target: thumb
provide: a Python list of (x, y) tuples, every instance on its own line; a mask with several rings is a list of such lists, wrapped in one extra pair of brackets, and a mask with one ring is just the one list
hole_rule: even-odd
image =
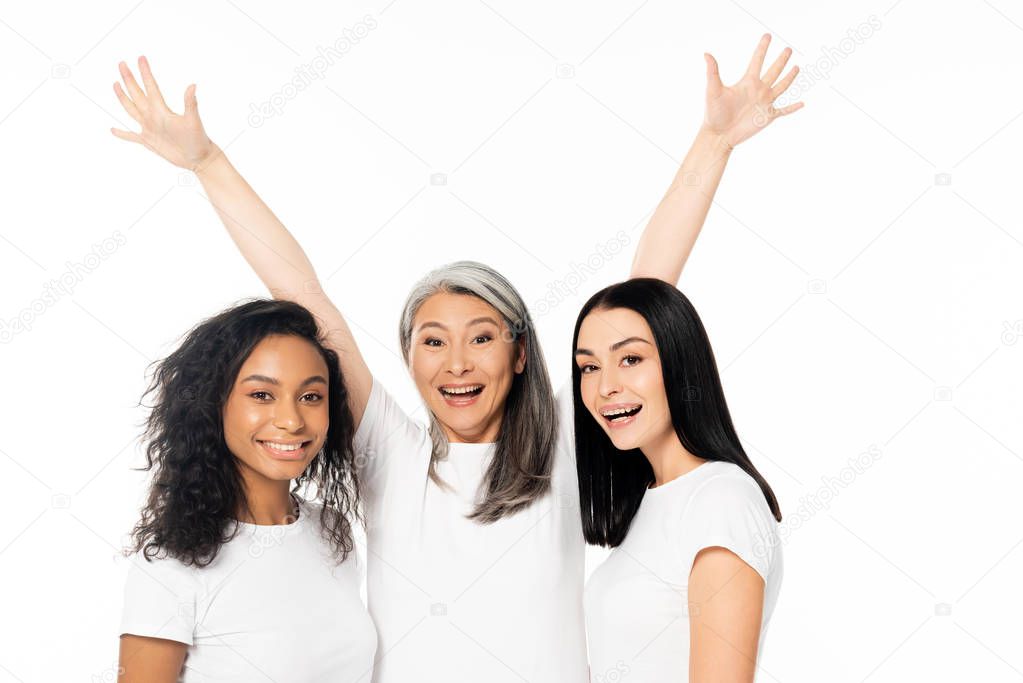
[(192, 118), (198, 117), (197, 104), (195, 93), (196, 85), (192, 83), (186, 90), (184, 98), (185, 110), (185, 116)]
[(718, 65), (714, 57), (708, 53), (704, 53), (705, 59), (707, 65), (708, 95), (711, 97), (717, 97), (723, 88), (723, 85), (719, 75)]
[(114, 136), (126, 141), (142, 143), (139, 135), (130, 131), (114, 128), (113, 127), (109, 129)]

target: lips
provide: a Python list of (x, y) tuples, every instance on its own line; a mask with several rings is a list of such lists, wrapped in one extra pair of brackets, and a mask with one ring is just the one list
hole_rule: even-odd
[[(258, 442), (261, 448), (265, 451), (272, 457), (279, 460), (301, 460), (305, 457), (311, 441), (295, 441), (291, 442), (279, 441), (260, 440)], [(293, 446), (301, 444), (297, 449)]]
[(611, 428), (620, 428), (628, 425), (634, 422), (638, 413), (642, 410), (642, 404), (634, 403), (618, 403), (604, 406), (599, 411), (606, 423)]
[(453, 407), (464, 407), (474, 404), (485, 388), (485, 385), (474, 383), (467, 383), (465, 384), (448, 384), (438, 387), (438, 391), (446, 403)]

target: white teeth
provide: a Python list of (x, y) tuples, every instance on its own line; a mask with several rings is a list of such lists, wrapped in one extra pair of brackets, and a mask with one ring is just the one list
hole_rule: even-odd
[(473, 386), (459, 387), (441, 388), (442, 392), (450, 394), (465, 394), (482, 388), (482, 385), (471, 385)]
[(620, 408), (607, 411), (602, 411), (602, 415), (606, 417), (612, 417), (630, 412), (636, 410), (641, 406), (635, 406), (631, 408)]
[(303, 444), (291, 444), (291, 445), (265, 441), (263, 443), (275, 450), (286, 451), (292, 451), (299, 450)]

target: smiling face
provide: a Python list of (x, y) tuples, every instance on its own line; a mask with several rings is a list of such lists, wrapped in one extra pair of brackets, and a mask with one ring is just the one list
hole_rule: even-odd
[(575, 360), (580, 370), (580, 393), (583, 403), (619, 450), (640, 449), (646, 453), (658, 445), (677, 438), (672, 423), (664, 384), (660, 359), (651, 330), (643, 317), (630, 308), (594, 309), (587, 316), (580, 327), (575, 353)]
[(451, 442), (491, 442), (496, 440), (514, 376), (525, 369), (525, 348), (522, 342), (512, 340), (510, 330), (496, 309), (475, 296), (440, 292), (426, 299), (414, 317), (409, 357), (409, 365), (414, 381), (427, 406), (437, 418)]
[(270, 335), (260, 341), (242, 365), (223, 410), (223, 425), (227, 446), (240, 462), (240, 471), (249, 488), (255, 483), (286, 482), (299, 477), (325, 443), (329, 424), (328, 401), (328, 370), (326, 362), (314, 345), (307, 340), (293, 335)]

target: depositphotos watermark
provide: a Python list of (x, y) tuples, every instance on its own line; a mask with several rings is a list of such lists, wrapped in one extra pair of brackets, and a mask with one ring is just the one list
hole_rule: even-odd
[(1023, 319), (1013, 321), (1003, 321), (1002, 326), (1002, 331), (1000, 336), (1001, 342), (1005, 345), (1013, 345), (1021, 338), (1023, 338)]
[(630, 237), (624, 230), (620, 230), (613, 237), (602, 244), (597, 244), (594, 251), (581, 263), (572, 262), (571, 269), (563, 278), (548, 282), (547, 291), (543, 298), (537, 301), (533, 308), (538, 316), (545, 315), (577, 292), (587, 279), (606, 265), (630, 243)]
[(327, 70), (340, 60), (357, 44), (379, 25), (374, 15), (366, 15), (361, 21), (350, 27), (343, 29), (340, 37), (326, 47), (320, 46), (316, 48), (317, 55), (307, 63), (295, 67), (296, 76), (284, 84), (264, 101), (250, 103), (250, 112), (247, 121), (252, 128), (261, 127), (266, 120), (282, 114), (286, 104), (297, 97), (299, 93), (308, 88), (314, 81), (322, 79)]
[(106, 669), (98, 673), (94, 673), (91, 678), (92, 683), (115, 683), (119, 678), (123, 676), (125, 672), (125, 668), (115, 663)]
[(256, 534), (252, 536), (248, 550), (248, 555), (256, 560), (263, 555), (266, 550), (272, 547), (283, 545), (284, 539), (293, 528), (290, 525), (294, 524), (299, 518), (294, 515), (287, 515), (283, 524), (271, 526), (269, 529), (262, 529), (264, 533)]
[(104, 239), (100, 243), (92, 245), (92, 250), (77, 262), (66, 261), (65, 269), (59, 278), (50, 280), (43, 285), (43, 290), (40, 296), (33, 300), (19, 312), (17, 316), (8, 320), (0, 318), (0, 344), (7, 344), (19, 333), (31, 331), (34, 321), (62, 298), (72, 294), (76, 286), (99, 267), (102, 263), (127, 242), (126, 237), (117, 229), (112, 235)]
[(754, 554), (758, 557), (766, 557), (774, 546), (786, 543), (793, 532), (799, 529), (819, 512), (828, 509), (834, 499), (860, 476), (872, 467), (882, 456), (881, 448), (873, 444), (858, 456), (847, 458), (847, 466), (841, 468), (836, 476), (821, 476), (821, 485), (813, 492), (800, 498), (798, 508), (786, 514), (777, 529), (777, 534), (772, 533), (769, 538), (758, 538), (755, 543)]
[(591, 672), (592, 678), (592, 683), (618, 683), (627, 677), (631, 670), (628, 664), (619, 659), (611, 668), (604, 672)]
[(866, 20), (859, 23), (856, 27), (848, 29), (846, 37), (842, 38), (834, 45), (820, 47), (821, 55), (816, 59), (801, 66), (799, 74), (786, 93), (780, 97), (776, 107), (780, 108), (787, 104), (798, 100), (819, 81), (829, 79), (832, 71), (882, 28), (882, 21), (875, 15), (870, 15)]

